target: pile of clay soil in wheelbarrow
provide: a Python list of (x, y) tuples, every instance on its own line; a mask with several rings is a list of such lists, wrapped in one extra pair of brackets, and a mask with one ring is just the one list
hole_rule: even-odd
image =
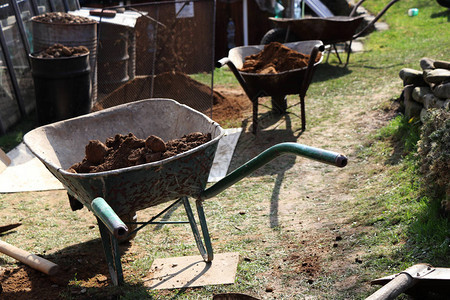
[[(277, 42), (272, 42), (264, 47), (262, 51), (245, 57), (245, 61), (240, 71), (248, 73), (269, 74), (274, 74), (291, 70), (305, 68), (308, 64), (310, 55), (301, 53)], [(319, 61), (321, 57), (320, 53), (316, 56), (315, 62)]]
[(104, 144), (98, 140), (90, 140), (85, 149), (85, 158), (80, 162), (75, 164), (68, 169), (69, 172), (78, 173), (93, 173), (107, 171), (134, 166), (157, 161), (168, 158), (187, 151), (206, 143), (211, 140), (211, 133), (204, 134), (200, 132), (194, 132), (177, 139), (173, 139), (166, 142), (158, 136), (151, 135), (145, 139), (139, 139), (132, 132), (127, 135), (117, 134), (113, 137), (108, 138)]

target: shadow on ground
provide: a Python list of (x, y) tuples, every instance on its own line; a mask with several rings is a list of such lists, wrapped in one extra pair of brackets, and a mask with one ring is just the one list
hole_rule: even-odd
[[(40, 272), (26, 265), (20, 264), (18, 268), (9, 269), (0, 275), (0, 282), (8, 289), (4, 289), (1, 295), (2, 299), (60, 299), (65, 294), (67, 298), (74, 299), (116, 299), (118, 295), (122, 294), (124, 290), (113, 286), (110, 277), (103, 249), (102, 243), (100, 239), (96, 239), (76, 244), (62, 249), (50, 255), (43, 257), (59, 265), (60, 269), (57, 275), (50, 276)], [(144, 294), (147, 288), (139, 286), (128, 286), (124, 288), (140, 291)], [(121, 253), (126, 252), (131, 244), (124, 244), (120, 246)]]
[(315, 71), (312, 79), (312, 83), (317, 82), (323, 82), (332, 79), (340, 78), (349, 74), (353, 72), (347, 68), (349, 67), (344, 66), (344, 64), (337, 64), (323, 63), (318, 65)]

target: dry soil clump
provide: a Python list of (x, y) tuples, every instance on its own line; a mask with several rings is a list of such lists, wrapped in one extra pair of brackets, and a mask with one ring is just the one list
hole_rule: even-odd
[(61, 44), (57, 43), (53, 45), (42, 51), (35, 54), (34, 55), (35, 57), (40, 58), (51, 58), (68, 57), (79, 56), (84, 54), (89, 53), (89, 49), (87, 47), (83, 46), (77, 46), (75, 47), (65, 46)]
[(85, 146), (85, 157), (82, 161), (71, 166), (67, 171), (75, 173), (93, 173), (118, 169), (157, 161), (168, 158), (187, 151), (199, 146), (211, 140), (211, 133), (204, 134), (200, 132), (194, 132), (177, 139), (170, 140), (166, 144), (160, 137), (152, 135), (145, 139), (140, 139), (131, 133), (127, 135), (118, 134), (113, 137), (108, 138), (105, 144), (98, 140), (92, 140)]
[(96, 21), (87, 17), (77, 16), (68, 13), (62, 12), (50, 12), (34, 17), (33, 20), (36, 21), (44, 23), (59, 24), (89, 24), (96, 23)]

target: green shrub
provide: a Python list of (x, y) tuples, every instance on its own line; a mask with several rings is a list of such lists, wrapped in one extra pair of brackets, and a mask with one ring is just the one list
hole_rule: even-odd
[(436, 196), (442, 197), (444, 192), (445, 193), (450, 196), (450, 112), (442, 109), (438, 109), (429, 111), (422, 127), (421, 138), (418, 144), (418, 153), (420, 157), (420, 171), (424, 176), (425, 184), (436, 192), (437, 192)]

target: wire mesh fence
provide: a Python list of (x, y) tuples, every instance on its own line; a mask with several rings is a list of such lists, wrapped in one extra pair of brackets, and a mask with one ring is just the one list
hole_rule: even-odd
[[(90, 13), (95, 8), (80, 8), (77, 0), (26, 0), (18, 2), (5, 0), (5, 4), (1, 6), (0, 57), (1, 64), (0, 123), (0, 134), (34, 111), (36, 102), (28, 54), (44, 49), (34, 49), (39, 41), (45, 41), (45, 46), (58, 43), (71, 46), (84, 45), (91, 51), (90, 55), (92, 95), (91, 100), (93, 111), (121, 104), (148, 98), (170, 98), (212, 116), (213, 94), (215, 0), (209, 0), (145, 2), (100, 9), (101, 12), (113, 8), (115, 12), (113, 16), (99, 16)], [(37, 22), (33, 22), (31, 18), (49, 12), (68, 12), (72, 14), (86, 16), (97, 21), (93, 30), (85, 31), (88, 26), (65, 26), (60, 30), (57, 24), (46, 26), (44, 30), (36, 30)]]
[(7, 130), (24, 118), (34, 113), (36, 105), (34, 87), (31, 71), (30, 61), (28, 55), (34, 51), (33, 46), (32, 17), (49, 12), (59, 12), (79, 9), (79, 2), (76, 0), (0, 0), (0, 7), (0, 100), (0, 135), (4, 134)]
[(214, 38), (215, 1), (211, 0), (200, 0), (198, 1), (176, 1), (141, 3), (122, 7), (104, 8), (103, 12), (113, 9), (117, 11), (126, 10), (113, 18), (99, 17), (98, 30), (98, 51), (97, 55), (98, 95), (93, 107), (93, 111), (148, 98), (170, 98), (182, 103), (211, 116), (213, 103)]

